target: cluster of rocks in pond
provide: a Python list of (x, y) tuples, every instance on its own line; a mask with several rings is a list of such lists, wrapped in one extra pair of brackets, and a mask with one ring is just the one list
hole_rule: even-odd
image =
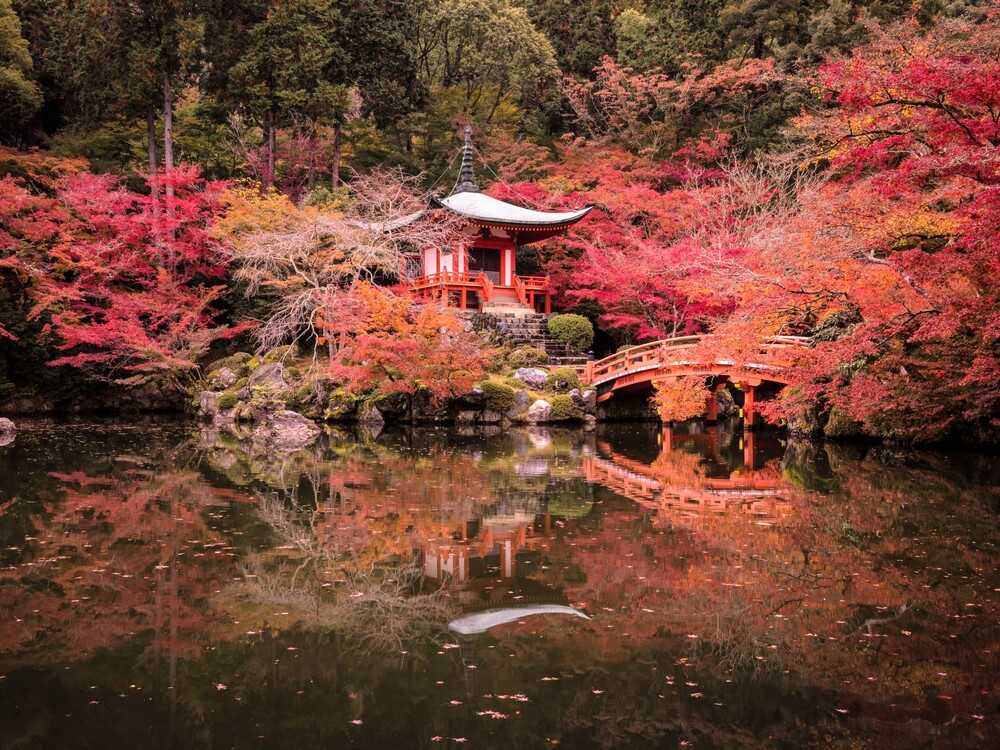
[(591, 428), (597, 421), (597, 395), (594, 389), (573, 388), (554, 393), (549, 371), (539, 367), (521, 368), (511, 377), (485, 381), (467, 393), (443, 402), (436, 402), (427, 394), (355, 395), (335, 381), (285, 365), (277, 353), (261, 358), (240, 353), (222, 360), (209, 372), (193, 404), (200, 417), (218, 428), (271, 445), (280, 450), (295, 450), (314, 441), (320, 432), (316, 422), (355, 422), (378, 430), (387, 423), (451, 423), (485, 425), (540, 424), (563, 422), (577, 422)]

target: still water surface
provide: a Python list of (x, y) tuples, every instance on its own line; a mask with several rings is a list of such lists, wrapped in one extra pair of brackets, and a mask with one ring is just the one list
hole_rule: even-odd
[(537, 429), (494, 434), (425, 429), (374, 436), (332, 432), (314, 449), (283, 455), (177, 423), (37, 423), (0, 450), (0, 748), (801, 748), (997, 748), (1000, 672), (1000, 469), (995, 458), (793, 443), (765, 434), (747, 438), (727, 425), (667, 431), (632, 425), (584, 432)]

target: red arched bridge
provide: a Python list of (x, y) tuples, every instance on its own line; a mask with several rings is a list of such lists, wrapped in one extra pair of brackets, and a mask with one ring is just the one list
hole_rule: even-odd
[[(712, 337), (694, 335), (664, 339), (628, 348), (600, 360), (586, 363), (580, 381), (598, 391), (598, 401), (607, 401), (620, 392), (652, 388), (656, 382), (686, 376), (701, 376), (713, 379), (713, 387), (723, 387), (727, 381), (735, 384), (744, 391), (744, 420), (747, 425), (754, 424), (757, 389), (766, 383), (780, 387), (788, 383), (784, 372), (793, 360), (795, 351), (808, 346), (808, 338), (792, 336), (775, 336), (764, 338), (745, 362), (710, 353)], [(716, 401), (712, 397), (708, 402), (706, 417), (716, 419)]]

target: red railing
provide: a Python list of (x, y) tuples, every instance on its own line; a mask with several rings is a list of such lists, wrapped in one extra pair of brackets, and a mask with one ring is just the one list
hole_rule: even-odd
[(490, 278), (485, 273), (481, 272), (478, 278), (482, 287), (482, 302), (489, 302), (493, 295), (494, 291), (494, 285)]
[[(660, 340), (628, 348), (603, 359), (588, 363), (584, 369), (583, 380), (586, 384), (595, 386), (615, 380), (623, 376), (659, 370), (673, 366), (680, 368), (702, 365), (723, 369), (734, 363), (714, 357), (711, 363), (688, 361), (682, 354), (711, 337), (694, 335)], [(773, 356), (781, 350), (809, 345), (807, 338), (790, 336), (775, 336), (766, 338), (760, 344), (761, 362), (746, 363), (743, 368), (755, 370), (779, 370), (787, 363)]]
[(513, 288), (518, 301), (523, 305), (528, 305), (527, 296), (524, 283), (521, 277), (514, 275), (513, 278)]
[(436, 273), (418, 277), (413, 281), (411, 287), (416, 290), (428, 289), (448, 285), (479, 286), (478, 280), (467, 273), (448, 271), (442, 271)]
[(549, 276), (515, 276), (515, 279), (519, 279), (526, 290), (539, 291), (545, 291), (549, 286)]

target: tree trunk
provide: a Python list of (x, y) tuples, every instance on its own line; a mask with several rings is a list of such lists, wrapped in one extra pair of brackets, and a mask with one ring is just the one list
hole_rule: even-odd
[(149, 182), (150, 191), (152, 202), (152, 209), (154, 218), (159, 216), (159, 195), (157, 175), (159, 169), (156, 142), (156, 112), (151, 105), (147, 110), (146, 118), (147, 134), (147, 147)]
[(342, 140), (342, 125), (339, 123), (334, 126), (333, 149), (331, 167), (331, 186), (333, 190), (337, 190), (341, 183), (340, 174), (342, 150), (341, 144)]
[(268, 110), (265, 114), (264, 118), (263, 129), (264, 163), (262, 171), (262, 190), (265, 192), (269, 191), (274, 182), (274, 118), (272, 110)]
[[(173, 119), (172, 96), (172, 88), (169, 74), (164, 74), (163, 84), (164, 106), (163, 112), (164, 124), (164, 172), (169, 177), (173, 170), (174, 165), (173, 142)], [(173, 198), (174, 192), (173, 186), (168, 178), (166, 186), (166, 194), (169, 199)]]

